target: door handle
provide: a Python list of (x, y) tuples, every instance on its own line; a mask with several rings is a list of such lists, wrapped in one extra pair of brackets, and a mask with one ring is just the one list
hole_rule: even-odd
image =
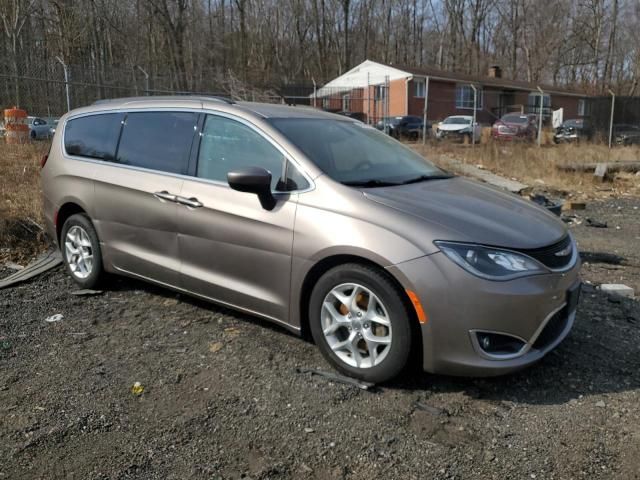
[(193, 208), (198, 208), (203, 207), (203, 205), (197, 198), (193, 197), (190, 198), (180, 197), (181, 196), (177, 197), (177, 202), (183, 205)]
[(166, 191), (159, 191), (161, 192), (156, 192), (153, 194), (156, 198), (172, 202), (176, 202), (178, 201), (178, 197), (177, 196)]

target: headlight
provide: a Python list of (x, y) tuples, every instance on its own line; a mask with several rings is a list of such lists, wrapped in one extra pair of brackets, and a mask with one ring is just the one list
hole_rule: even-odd
[(516, 252), (477, 245), (437, 241), (435, 243), (447, 257), (472, 274), (490, 280), (509, 280), (520, 277), (536, 274), (547, 273), (547, 269), (535, 260), (525, 255)]

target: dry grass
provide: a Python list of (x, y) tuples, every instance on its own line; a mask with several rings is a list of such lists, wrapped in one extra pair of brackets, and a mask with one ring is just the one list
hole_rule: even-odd
[(604, 145), (589, 144), (577, 145), (551, 145), (539, 147), (532, 144), (490, 142), (474, 146), (449, 143), (433, 143), (425, 146), (415, 145), (416, 149), (428, 158), (446, 168), (451, 166), (446, 161), (452, 159), (483, 168), (508, 178), (516, 179), (535, 188), (558, 192), (564, 195), (587, 199), (605, 196), (640, 195), (640, 176), (627, 173), (619, 173), (605, 183), (594, 182), (593, 173), (577, 173), (562, 171), (556, 167), (572, 163), (587, 163), (631, 160), (640, 161), (640, 147), (617, 147), (610, 150)]
[(23, 145), (7, 145), (0, 138), (0, 263), (9, 260), (19, 263), (25, 263), (46, 247), (43, 233), (35, 224), (42, 225), (42, 203), (39, 177), (40, 167), (40, 159), (48, 150), (49, 144), (45, 142)]
[[(592, 173), (575, 173), (560, 171), (556, 166), (571, 163), (584, 163), (623, 160), (640, 160), (640, 147), (615, 148), (611, 150), (602, 145), (568, 145), (535, 147), (531, 145), (489, 142), (474, 146), (445, 143), (432, 143), (424, 147), (418, 143), (412, 146), (427, 157), (446, 168), (452, 167), (446, 161), (452, 159), (484, 168), (505, 177), (516, 179), (537, 189), (552, 192), (575, 199), (588, 199), (606, 196), (640, 195), (640, 176), (632, 174), (617, 174), (612, 181), (602, 184), (594, 183)], [(7, 145), (0, 140), (0, 264), (8, 260), (20, 263), (25, 263), (46, 248), (44, 235), (33, 223), (42, 225), (42, 204), (39, 177), (39, 164), (41, 156), (48, 150), (48, 143), (42, 142), (26, 145)]]

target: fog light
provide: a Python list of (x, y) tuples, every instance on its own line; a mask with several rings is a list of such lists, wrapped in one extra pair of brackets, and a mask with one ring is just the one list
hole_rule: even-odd
[(509, 335), (485, 332), (476, 332), (479, 347), (487, 353), (494, 355), (511, 355), (516, 354), (521, 351), (525, 344), (521, 339)]

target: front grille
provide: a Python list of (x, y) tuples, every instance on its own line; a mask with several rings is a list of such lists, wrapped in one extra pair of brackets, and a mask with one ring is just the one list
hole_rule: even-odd
[[(573, 248), (570, 236), (566, 236), (564, 239), (550, 246), (536, 249), (527, 249), (519, 250), (520, 252), (533, 258), (549, 268), (556, 269), (560, 269), (569, 266), (570, 263), (573, 257)], [(568, 248), (566, 255), (555, 255), (558, 253)]]
[(569, 319), (568, 307), (565, 307), (555, 314), (553, 316), (548, 322), (534, 343), (532, 348), (539, 349), (544, 349), (554, 341), (562, 332), (566, 326)]

